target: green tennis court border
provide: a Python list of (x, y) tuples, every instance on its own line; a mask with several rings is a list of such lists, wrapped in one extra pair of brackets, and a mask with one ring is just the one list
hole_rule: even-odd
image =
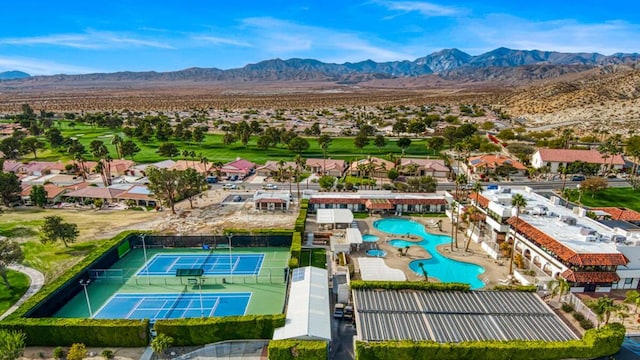
[[(253, 294), (247, 309), (246, 315), (274, 314), (283, 312), (286, 293), (285, 273), (290, 253), (289, 248), (281, 247), (261, 248), (255, 247), (234, 247), (233, 254), (265, 254), (262, 267), (258, 275), (242, 276), (202, 276), (202, 293), (249, 292)], [(142, 275), (136, 276), (137, 271), (144, 266), (144, 253), (141, 248), (133, 249), (121, 259), (111, 266), (111, 269), (123, 269), (123, 279), (94, 279), (87, 287), (87, 293), (92, 311), (99, 309), (116, 293), (198, 293), (200, 289), (197, 283), (185, 278), (181, 278), (174, 276), (155, 276), (149, 277)], [(53, 317), (68, 318), (89, 318), (89, 309), (84, 292), (80, 292), (57, 311)], [(210, 251), (199, 248), (156, 248), (147, 250), (147, 259), (151, 259), (156, 254), (188, 253), (202, 255)], [(211, 251), (216, 254), (228, 255), (229, 250), (224, 248)]]

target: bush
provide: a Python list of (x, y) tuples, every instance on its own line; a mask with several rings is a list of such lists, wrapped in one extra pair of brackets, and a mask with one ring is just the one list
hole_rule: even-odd
[(562, 303), (561, 307), (564, 312), (569, 313), (573, 312), (574, 311), (574, 307), (571, 304), (567, 303)]
[(316, 360), (324, 360), (328, 358), (328, 347), (326, 342), (322, 341), (292, 340), (273, 340), (269, 342), (268, 349), (268, 358), (271, 360), (289, 360), (293, 359)]
[(101, 352), (101, 356), (106, 359), (113, 359), (114, 357), (115, 356), (113, 351), (109, 349), (105, 349)]
[(23, 356), (25, 345), (25, 334), (21, 332), (15, 331), (0, 330), (0, 359), (5, 360), (5, 359), (10, 360), (17, 359)]
[(274, 329), (285, 325), (285, 314), (276, 314), (274, 315), (255, 315), (201, 318), (158, 320), (153, 327), (158, 334), (164, 334), (175, 339), (174, 346), (189, 346), (200, 345), (228, 340), (243, 339), (268, 339), (272, 338)]
[(575, 320), (579, 321), (583, 321), (585, 318), (583, 314), (579, 312), (575, 312), (574, 314), (573, 312), (573, 316)]
[(584, 319), (579, 321), (581, 327), (585, 330), (593, 329), (594, 327), (594, 325), (592, 321), (588, 319)]
[(55, 348), (53, 352), (53, 355), (55, 359), (62, 359), (65, 357), (65, 353), (63, 348), (59, 346)]
[(300, 232), (295, 232), (292, 237), (292, 240), (290, 250), (290, 259), (289, 264), (290, 268), (294, 268), (290, 265), (295, 265), (295, 267), (299, 266), (299, 260), (302, 249), (302, 237)]
[(151, 342), (151, 347), (156, 354), (161, 354), (170, 347), (174, 344), (174, 339), (171, 337), (161, 333), (159, 333)]
[(74, 343), (69, 350), (67, 356), (67, 360), (81, 360), (88, 356), (88, 352), (85, 345), (81, 343)]

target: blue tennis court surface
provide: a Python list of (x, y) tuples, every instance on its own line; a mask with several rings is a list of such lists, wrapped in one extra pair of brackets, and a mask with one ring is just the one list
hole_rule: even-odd
[(204, 271), (204, 275), (237, 275), (258, 275), (264, 260), (264, 254), (239, 254), (230, 256), (225, 254), (205, 254), (201, 255), (193, 254), (157, 254), (149, 262), (138, 271), (136, 275), (141, 276), (145, 275), (158, 276), (175, 276), (177, 269), (197, 269), (202, 268)]
[(190, 318), (220, 316), (229, 316), (244, 315), (252, 293), (205, 293), (201, 295), (197, 293), (144, 294), (117, 293), (105, 305), (94, 314), (94, 318), (103, 319), (148, 319), (152, 321), (160, 319)]

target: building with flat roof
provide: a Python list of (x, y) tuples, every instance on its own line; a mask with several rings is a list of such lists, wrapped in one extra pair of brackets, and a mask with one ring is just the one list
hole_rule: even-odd
[(433, 193), (429, 194), (419, 193), (396, 193), (389, 191), (360, 191), (356, 193), (320, 193), (312, 194), (309, 198), (309, 211), (314, 212), (320, 209), (348, 209), (354, 212), (379, 211), (385, 211), (393, 213), (411, 212), (422, 213), (444, 213), (447, 202), (444, 195)]
[[(500, 256), (499, 245), (505, 241), (515, 245), (516, 254), (522, 256), (525, 270), (535, 270), (537, 279), (543, 282), (557, 278), (563, 278), (569, 282), (573, 292), (608, 292), (620, 279), (616, 272), (618, 267), (628, 263), (628, 259), (617, 249), (616, 244), (624, 242), (625, 237), (599, 222), (585, 216), (586, 212), (583, 208), (570, 209), (561, 205), (557, 197), (549, 199), (533, 192), (530, 188), (517, 189), (500, 187), (495, 189), (485, 190), (478, 197), (478, 207), (486, 216), (485, 223), (478, 228), (484, 229), (484, 233), (473, 234), (472, 239), (481, 243), (482, 248), (495, 258)], [(514, 194), (520, 194), (525, 198), (527, 205), (520, 213), (516, 222), (516, 209), (511, 205)], [(470, 198), (475, 203), (476, 195), (472, 194)], [(516, 276), (520, 281), (524, 278)]]
[(575, 340), (579, 338), (535, 293), (499, 291), (437, 291), (364, 289), (366, 290), (353, 290), (354, 309), (358, 341), (379, 341), (402, 340), (421, 341), (428, 340), (440, 343), (455, 343), (465, 341), (480, 341), (493, 340), (502, 341), (525, 340), (558, 341)]

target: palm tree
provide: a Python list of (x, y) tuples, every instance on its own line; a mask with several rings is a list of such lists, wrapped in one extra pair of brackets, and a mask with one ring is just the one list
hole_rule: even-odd
[(208, 168), (209, 162), (208, 158), (201, 153), (199, 155), (200, 159), (200, 163), (203, 165), (204, 171), (204, 176), (208, 176), (209, 170), (209, 166)]
[[(466, 184), (468, 180), (466, 175), (462, 173), (457, 176), (455, 183), (455, 195), (456, 201), (459, 201), (459, 195), (460, 185), (465, 184)], [(458, 228), (460, 217), (460, 212), (456, 210), (456, 220), (455, 224), (456, 230), (454, 234), (455, 240), (455, 245), (457, 249), (458, 247)]]
[(289, 192), (291, 195), (292, 191), (292, 180), (294, 175), (294, 171), (295, 169), (292, 165), (288, 165), (285, 170), (286, 170), (288, 176), (289, 184)]
[(563, 278), (557, 278), (559, 279), (552, 280), (548, 283), (548, 287), (550, 288), (552, 296), (558, 295), (558, 301), (565, 294), (569, 292), (570, 288), (570, 286), (568, 282)]
[[(472, 218), (477, 217), (480, 208), (479, 201), (479, 196), (483, 189), (481, 182), (476, 181), (473, 185), (472, 189), (475, 193), (475, 207), (473, 212), (468, 215)], [(474, 219), (477, 220), (473, 222), (473, 227), (470, 234), (468, 235), (465, 246), (465, 252), (467, 252), (469, 247), (471, 238), (477, 226), (479, 219)]]
[(300, 183), (299, 178), (302, 174), (302, 171), (305, 167), (305, 161), (303, 157), (299, 154), (298, 154), (294, 156), (294, 161), (296, 165), (296, 172), (295, 172), (297, 188), (297, 195), (298, 203), (300, 200)]
[(425, 268), (424, 269), (424, 265), (421, 261), (419, 264), (418, 262), (418, 265), (420, 268), (422, 272), (425, 277), (425, 281), (429, 282), (428, 281), (428, 274)]
[(509, 269), (509, 275), (513, 274), (513, 264), (515, 255), (516, 247), (516, 238), (518, 229), (520, 212), (522, 208), (526, 207), (527, 202), (523, 195), (518, 193), (513, 196), (511, 204), (516, 210), (516, 217), (514, 229), (514, 234), (513, 241), (510, 258)]
[(458, 203), (454, 200), (451, 204), (451, 251), (453, 251), (454, 247), (455, 231), (456, 233), (457, 226), (455, 221), (454, 212), (457, 212)]
[(318, 143), (323, 153), (323, 174), (321, 175), (326, 175), (326, 157), (329, 146), (331, 145), (332, 139), (329, 135), (325, 134), (322, 134), (318, 139)]
[(124, 157), (122, 153), (122, 145), (123, 141), (122, 137), (121, 137), (117, 134), (113, 136), (111, 143), (112, 144), (116, 147), (115, 148), (118, 158), (122, 158)]
[(596, 300), (592, 301), (588, 303), (588, 307), (595, 313), (598, 318), (598, 328), (604, 320), (604, 325), (607, 325), (610, 318), (611, 312), (616, 311), (619, 307), (614, 304), (614, 299), (610, 298), (606, 296), (601, 297)]
[(634, 304), (635, 308), (635, 312), (633, 313), (637, 314), (638, 312), (638, 308), (640, 305), (640, 293), (636, 290), (631, 290), (626, 292), (626, 297), (624, 301), (626, 303), (630, 303)]

